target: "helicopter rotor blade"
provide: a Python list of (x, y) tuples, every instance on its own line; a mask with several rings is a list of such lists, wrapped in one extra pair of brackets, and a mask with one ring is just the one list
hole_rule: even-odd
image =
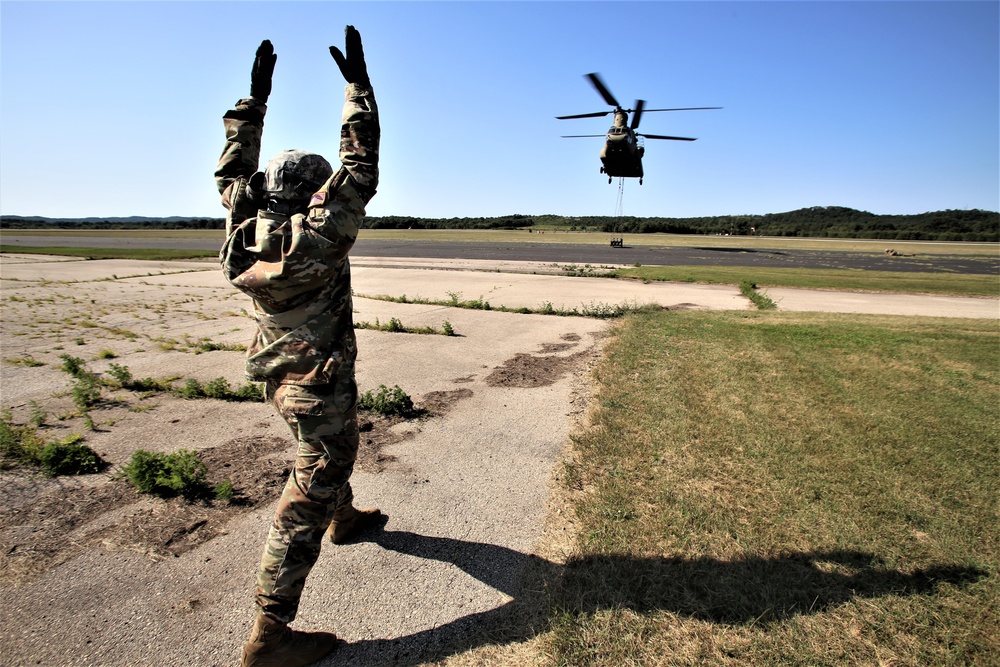
[(697, 107), (693, 108), (675, 108), (653, 109), (646, 109), (645, 112), (677, 111), (696, 110), (714, 110), (721, 109), (724, 107)]
[(645, 101), (640, 99), (635, 101), (635, 105), (634, 114), (630, 126), (631, 129), (636, 129), (639, 125)]
[(617, 108), (621, 106), (604, 84), (600, 77), (597, 73), (589, 73), (586, 76), (605, 101), (609, 104)]
[(675, 136), (657, 135), (638, 133), (636, 132), (637, 136), (641, 136), (645, 138), (665, 140), (695, 141), (697, 138), (679, 137)]
[(569, 119), (586, 118), (606, 116), (612, 113), (612, 111), (607, 111), (603, 112), (597, 112), (582, 114), (557, 117), (555, 119)]
[(607, 136), (602, 134), (603, 135), (562, 135), (561, 138), (603, 138)]

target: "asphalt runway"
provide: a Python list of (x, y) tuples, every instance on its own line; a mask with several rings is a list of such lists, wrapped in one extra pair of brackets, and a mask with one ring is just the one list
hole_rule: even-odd
[[(362, 257), (518, 261), (560, 264), (683, 266), (731, 266), (768, 268), (849, 269), (902, 272), (942, 272), (964, 274), (1000, 274), (1000, 256), (922, 255), (911, 257), (891, 257), (879, 252), (870, 253), (839, 251), (671, 246), (626, 246), (618, 248), (602, 245), (584, 244), (520, 242), (512, 243), (418, 241), (361, 239), (355, 245), (351, 255)], [(206, 250), (219, 250), (220, 242), (209, 239), (177, 239), (159, 238), (139, 239), (132, 237), (21, 236), (7, 231), (2, 237), (3, 244), (10, 246), (37, 246)]]

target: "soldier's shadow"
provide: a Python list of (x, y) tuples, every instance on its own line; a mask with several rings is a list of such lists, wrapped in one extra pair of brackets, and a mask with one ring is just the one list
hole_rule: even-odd
[(624, 556), (601, 556), (572, 559), (563, 565), (495, 545), (385, 530), (372, 533), (365, 539), (402, 554), (450, 563), (482, 582), (514, 599), (493, 610), (467, 615), (441, 626), (399, 638), (361, 641), (340, 646), (329, 658), (329, 664), (376, 665), (413, 665), (446, 657), (478, 646), (523, 641), (545, 631), (551, 606), (573, 613), (593, 612), (605, 609), (629, 609), (640, 613), (660, 610), (725, 625), (762, 627), (799, 615), (816, 613), (854, 598), (872, 598), (885, 595), (932, 595), (942, 582), (963, 587), (987, 575), (983, 570), (946, 564), (908, 573), (888, 568), (875, 554), (845, 550), (794, 552), (767, 558), (751, 557), (730, 561), (707, 558), (636, 558)]

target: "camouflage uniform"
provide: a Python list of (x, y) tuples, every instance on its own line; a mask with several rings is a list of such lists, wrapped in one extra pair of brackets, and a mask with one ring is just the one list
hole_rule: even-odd
[(219, 258), (229, 282), (252, 298), (257, 329), (247, 351), (246, 372), (248, 379), (265, 383), (267, 397), (290, 426), (298, 445), (296, 461), (282, 494), (265, 547), (258, 578), (257, 601), (264, 615), (286, 623), (294, 618), (306, 576), (318, 558), (323, 536), (337, 508), (351, 504), (352, 493), (349, 481), (358, 449), (357, 392), (355, 381), (356, 340), (353, 327), (349, 254), (365, 214), (365, 206), (375, 193), (380, 132), (376, 102), (371, 88), (349, 83), (343, 113), (340, 150), (341, 166), (311, 198), (307, 212), (288, 215), (260, 210), (247, 185), (258, 167), (265, 104), (252, 97), (242, 99), (224, 117), (227, 141), (215, 175), (228, 215), (226, 227), (227, 236)]

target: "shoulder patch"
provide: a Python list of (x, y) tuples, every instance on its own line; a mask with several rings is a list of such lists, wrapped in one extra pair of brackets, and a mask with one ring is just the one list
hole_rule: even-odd
[(311, 197), (309, 204), (310, 207), (315, 206), (320, 206), (324, 204), (326, 200), (327, 192), (317, 192)]

